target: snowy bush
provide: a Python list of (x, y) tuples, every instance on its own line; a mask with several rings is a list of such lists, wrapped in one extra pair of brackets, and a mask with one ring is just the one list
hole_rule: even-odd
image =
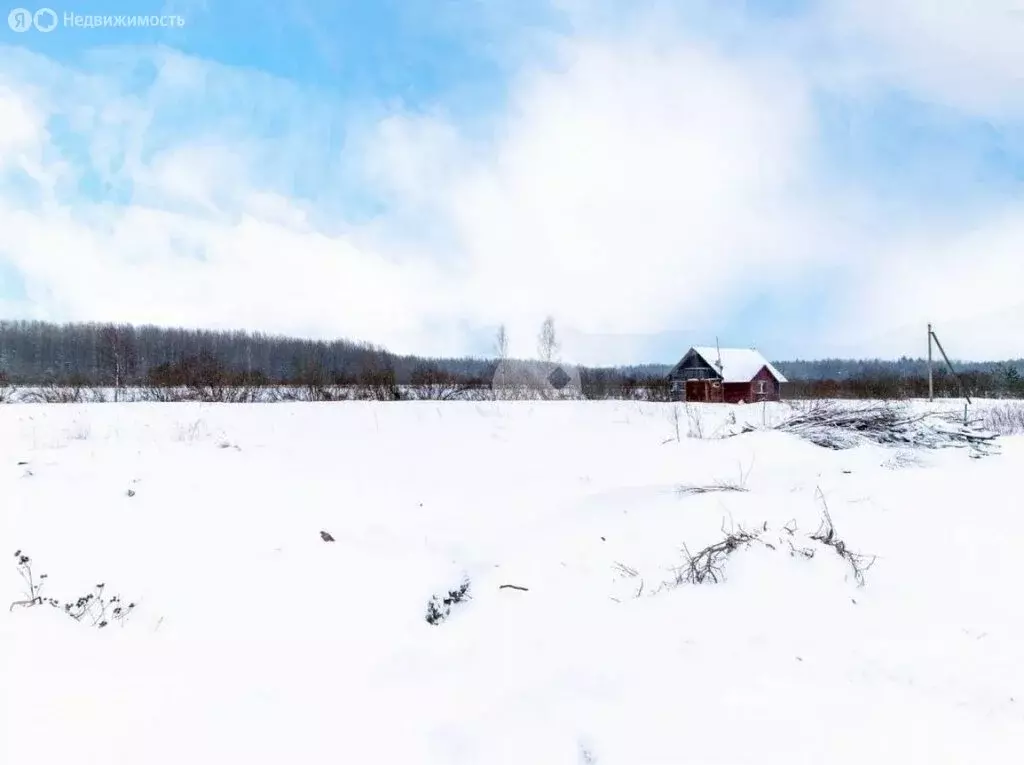
[(446, 596), (440, 597), (436, 595), (432, 596), (428, 603), (426, 615), (426, 622), (431, 625), (437, 625), (443, 622), (450, 616), (452, 606), (461, 603), (469, 598), (470, 581), (467, 577), (457, 588), (449, 590)]

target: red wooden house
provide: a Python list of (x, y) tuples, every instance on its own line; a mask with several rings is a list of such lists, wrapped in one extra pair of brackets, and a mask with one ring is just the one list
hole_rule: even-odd
[(669, 373), (674, 399), (683, 401), (719, 403), (743, 403), (780, 400), (782, 384), (787, 382), (786, 378), (755, 349), (703, 347), (692, 347)]

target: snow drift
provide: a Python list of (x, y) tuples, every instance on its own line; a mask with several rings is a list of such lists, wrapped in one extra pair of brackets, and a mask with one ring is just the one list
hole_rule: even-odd
[[(275, 405), (119, 404), (0, 407), (0, 621), (1, 760), (24, 765), (67, 763), (474, 763), (653, 765), (661, 763), (1012, 763), (1024, 752), (1024, 616), (1016, 589), (1024, 579), (1024, 519), (1019, 498), (1024, 438), (1000, 438), (998, 453), (971, 460), (972, 451), (862, 442), (842, 450), (823, 448), (796, 434), (769, 428), (716, 439), (736, 422), (782, 422), (784, 408), (703, 406), (682, 415), (674, 405), (610, 402), (279, 404)], [(68, 617), (62, 606), (98, 586), (134, 605), (128, 618), (106, 624)], [(58, 605), (6, 606), (27, 597), (13, 552), (24, 551)], [(742, 531), (752, 537), (710, 561), (714, 576), (687, 576), (694, 557)], [(427, 622), (432, 600), (445, 618)], [(855, 569), (836, 543), (864, 564)]]

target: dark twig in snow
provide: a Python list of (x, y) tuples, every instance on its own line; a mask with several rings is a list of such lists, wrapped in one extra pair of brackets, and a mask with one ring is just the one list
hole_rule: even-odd
[(723, 492), (746, 492), (749, 490), (742, 486), (725, 482), (718, 482), (708, 485), (681, 485), (677, 487), (677, 493), (683, 496)]
[(698, 485), (682, 484), (677, 487), (677, 493), (683, 496), (723, 492), (748, 492), (747, 481), (754, 464), (752, 463), (745, 471), (740, 463), (736, 481), (721, 479), (707, 485)]

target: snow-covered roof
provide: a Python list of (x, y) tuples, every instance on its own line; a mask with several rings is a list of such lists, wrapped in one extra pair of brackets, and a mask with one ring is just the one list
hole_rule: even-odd
[(715, 369), (719, 369), (717, 362), (720, 358), (722, 365), (720, 372), (725, 383), (743, 383), (751, 381), (763, 367), (767, 367), (770, 373), (780, 382), (789, 382), (761, 353), (754, 349), (732, 348), (719, 348), (707, 346), (697, 346), (692, 348), (702, 359)]

